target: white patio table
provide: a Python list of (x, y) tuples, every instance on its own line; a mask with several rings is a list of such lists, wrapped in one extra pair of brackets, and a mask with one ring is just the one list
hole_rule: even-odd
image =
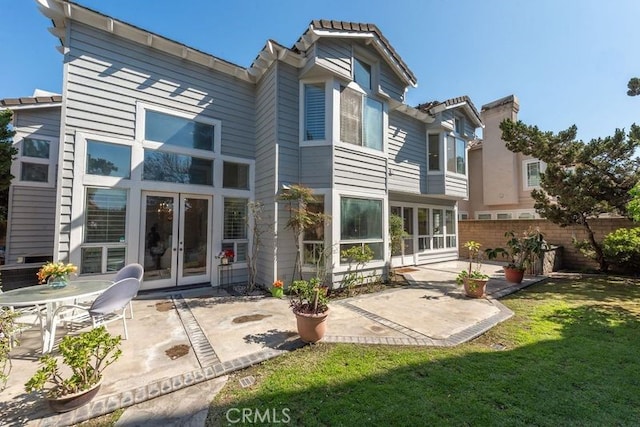
[(53, 319), (52, 317), (57, 303), (67, 300), (81, 299), (100, 294), (115, 283), (110, 280), (75, 280), (69, 282), (68, 285), (62, 288), (53, 288), (48, 285), (41, 285), (33, 286), (11, 290), (0, 294), (0, 306), (12, 306), (17, 307), (28, 306), (45, 307), (45, 321), (42, 325), (43, 348), (41, 353), (45, 353), (49, 347), (49, 340), (56, 338), (51, 336), (50, 327)]

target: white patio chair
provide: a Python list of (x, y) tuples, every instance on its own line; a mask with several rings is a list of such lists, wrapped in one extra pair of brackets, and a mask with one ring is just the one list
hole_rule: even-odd
[(48, 352), (52, 351), (55, 338), (56, 326), (59, 321), (70, 322), (74, 322), (90, 320), (93, 328), (121, 319), (123, 323), (124, 334), (124, 338), (128, 340), (128, 334), (125, 315), (128, 304), (136, 294), (139, 288), (139, 281), (135, 278), (127, 278), (116, 282), (96, 298), (90, 306), (86, 306), (74, 304), (70, 305), (62, 305), (56, 308), (53, 314), (50, 329), (51, 338), (49, 342)]
[[(36, 326), (40, 332), (41, 338), (43, 333), (45, 318), (45, 312), (44, 314), (45, 307), (37, 306), (16, 307), (10, 306), (5, 308), (19, 314), (14, 319), (15, 328), (10, 337), (9, 345), (11, 349), (16, 341), (15, 337), (23, 332)], [(3, 292), (0, 288), (0, 294)]]
[[(144, 273), (144, 269), (142, 265), (136, 263), (132, 263), (125, 266), (118, 271), (114, 279), (116, 282), (126, 278), (135, 278), (139, 281), (138, 287), (138, 291), (141, 284), (143, 277)], [(133, 319), (133, 312), (132, 301), (130, 301), (129, 306), (130, 318)], [(137, 291), (135, 296), (133, 297), (137, 296)]]

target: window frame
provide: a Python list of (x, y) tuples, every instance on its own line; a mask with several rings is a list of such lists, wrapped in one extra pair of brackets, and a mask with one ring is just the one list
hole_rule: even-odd
[[(17, 131), (16, 135), (20, 135), (20, 137), (14, 139), (13, 145), (19, 150), (15, 160), (12, 162), (10, 170), (14, 178), (10, 185), (36, 187), (40, 187), (51, 188), (56, 186), (58, 156), (59, 150), (59, 138), (40, 135), (36, 133), (28, 134), (23, 134)], [(24, 141), (29, 139), (47, 141), (49, 144), (49, 157), (45, 158), (26, 156), (23, 154), (24, 150)], [(47, 165), (47, 181), (36, 181), (22, 180), (22, 173), (23, 163), (42, 165)]]
[(250, 215), (248, 204), (251, 200), (249, 197), (236, 195), (230, 196), (222, 196), (222, 218), (221, 225), (222, 227), (220, 237), (221, 250), (225, 249), (225, 246), (233, 245), (234, 257), (234, 262), (245, 263), (249, 260), (246, 259), (238, 260), (238, 245), (245, 245), (246, 249), (244, 254), (248, 254), (251, 249), (250, 234), (250, 229), (252, 225), (247, 223), (244, 218), (242, 219), (244, 226), (244, 230), (245, 238), (225, 238), (225, 233), (226, 201), (231, 199), (238, 200), (245, 200), (245, 217)]
[[(325, 221), (323, 225), (323, 240), (313, 239), (307, 239), (304, 233), (301, 234), (300, 239), (300, 248), (301, 252), (300, 255), (302, 262), (303, 271), (315, 271), (316, 264), (314, 263), (306, 262), (305, 249), (306, 245), (313, 245), (315, 251), (316, 246), (320, 246), (322, 252), (327, 246), (327, 227), (328, 223)], [(328, 198), (327, 194), (320, 192), (314, 192), (313, 196), (315, 200), (313, 203), (317, 204), (322, 203), (322, 213), (328, 216), (327, 210), (328, 206), (327, 202)]]
[(539, 178), (546, 168), (546, 164), (542, 161), (537, 159), (527, 159), (522, 161), (522, 172), (523, 186), (523, 190), (528, 191), (535, 189), (541, 189), (540, 185), (533, 186), (529, 185), (529, 165), (538, 164), (538, 172)]
[[(444, 143), (445, 145), (445, 152), (446, 156), (445, 163), (445, 170), (447, 174), (459, 176), (467, 176), (468, 170), (468, 144), (466, 140), (454, 132), (451, 132), (446, 135)], [(464, 146), (464, 171), (458, 173), (458, 166), (457, 162), (458, 154), (458, 149), (459, 147), (458, 142), (462, 142)], [(449, 143), (452, 138), (453, 142), (453, 158), (455, 162), (456, 168), (455, 172), (449, 169)]]
[[(385, 245), (387, 232), (385, 230), (387, 222), (385, 216), (386, 203), (383, 197), (378, 197), (373, 195), (369, 196), (350, 194), (344, 193), (346, 194), (339, 194), (337, 210), (339, 221), (339, 226), (336, 231), (338, 244), (338, 253), (339, 265), (343, 267), (347, 266), (349, 263), (344, 262), (340, 254), (342, 250), (342, 245), (359, 245), (363, 246), (366, 244), (381, 244), (381, 258), (373, 258), (370, 263), (373, 267), (376, 263), (384, 262), (386, 251)], [(380, 213), (381, 216), (380, 221), (380, 238), (344, 239), (342, 235), (342, 205), (343, 199), (355, 199), (379, 202), (381, 210)]]
[[(444, 156), (442, 155), (443, 149), (443, 132), (427, 132), (427, 166), (428, 174), (443, 174), (443, 162)], [(430, 163), (431, 152), (430, 137), (436, 136), (438, 140), (438, 169), (430, 169)]]
[[(387, 116), (387, 107), (385, 102), (371, 92), (368, 93), (359, 86), (352, 82), (348, 84), (338, 84), (337, 92), (337, 131), (336, 138), (343, 146), (365, 150), (368, 152), (375, 153), (379, 155), (384, 155), (387, 146), (386, 142)], [(357, 93), (361, 96), (361, 108), (359, 120), (360, 134), (359, 143), (350, 142), (342, 140), (342, 94), (343, 90), (351, 90)], [(366, 138), (365, 118), (367, 110), (367, 100), (371, 100), (380, 104), (380, 123), (381, 127), (380, 132), (380, 143), (381, 145), (379, 149), (365, 144)]]
[[(331, 134), (333, 117), (332, 114), (333, 95), (332, 97), (333, 83), (332, 79), (303, 79), (299, 81), (299, 146), (316, 146), (331, 145)], [(306, 122), (305, 93), (305, 85), (317, 85), (319, 84), (324, 85), (325, 92), (325, 118), (324, 116), (325, 135), (324, 139), (317, 139), (307, 140), (305, 137)]]

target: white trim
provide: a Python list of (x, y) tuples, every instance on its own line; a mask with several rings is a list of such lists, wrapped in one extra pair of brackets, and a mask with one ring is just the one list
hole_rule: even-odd
[[(301, 147), (320, 146), (326, 146), (331, 144), (332, 136), (330, 121), (333, 108), (332, 96), (332, 79), (301, 79), (299, 82), (299, 144)], [(325, 138), (321, 140), (307, 140), (304, 138), (305, 132), (305, 100), (304, 87), (309, 84), (323, 84), (325, 91)]]
[[(57, 172), (59, 165), (60, 139), (55, 137), (41, 135), (36, 131), (32, 133), (28, 133), (22, 130), (17, 130), (12, 145), (18, 149), (18, 153), (14, 161), (12, 161), (10, 170), (14, 178), (11, 183), (12, 186), (27, 187), (54, 188), (56, 184)], [(25, 139), (34, 139), (47, 141), (49, 144), (49, 158), (40, 158), (23, 156), (23, 144)], [(21, 179), (22, 163), (27, 163), (44, 165), (48, 165), (48, 174), (46, 182), (32, 181), (24, 181)]]
[(540, 160), (536, 159), (526, 159), (522, 161), (522, 175), (523, 191), (529, 191), (535, 189), (539, 189), (540, 187), (539, 185), (535, 186), (530, 186), (528, 180), (528, 165), (539, 163), (539, 174), (542, 174), (546, 168), (546, 163)]
[[(443, 150), (444, 132), (437, 132), (433, 130), (427, 130), (426, 135), (426, 157), (427, 175), (443, 175), (443, 162), (446, 156), (442, 156), (444, 151), (446, 155), (446, 150)], [(429, 146), (430, 146), (429, 137), (431, 135), (438, 135), (439, 160), (439, 170), (431, 170), (429, 167), (429, 153), (430, 155)]]

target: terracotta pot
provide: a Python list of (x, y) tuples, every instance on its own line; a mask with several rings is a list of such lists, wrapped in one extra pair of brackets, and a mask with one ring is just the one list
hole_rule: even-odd
[(102, 383), (102, 379), (90, 388), (73, 394), (57, 397), (59, 398), (47, 398), (47, 399), (52, 410), (59, 413), (66, 412), (76, 409), (90, 402), (95, 397), (99, 390)]
[(488, 282), (488, 279), (476, 279), (464, 278), (464, 287), (465, 293), (468, 297), (475, 298), (482, 298), (485, 294), (486, 283)]
[(505, 274), (505, 278), (508, 282), (520, 284), (521, 283), (524, 277), (524, 272), (526, 271), (517, 268), (505, 267), (507, 266), (503, 267)]
[(323, 313), (319, 314), (312, 314), (293, 312), (296, 316), (298, 333), (302, 341), (309, 343), (314, 343), (322, 339), (326, 331), (326, 320), (329, 313), (329, 309)]

